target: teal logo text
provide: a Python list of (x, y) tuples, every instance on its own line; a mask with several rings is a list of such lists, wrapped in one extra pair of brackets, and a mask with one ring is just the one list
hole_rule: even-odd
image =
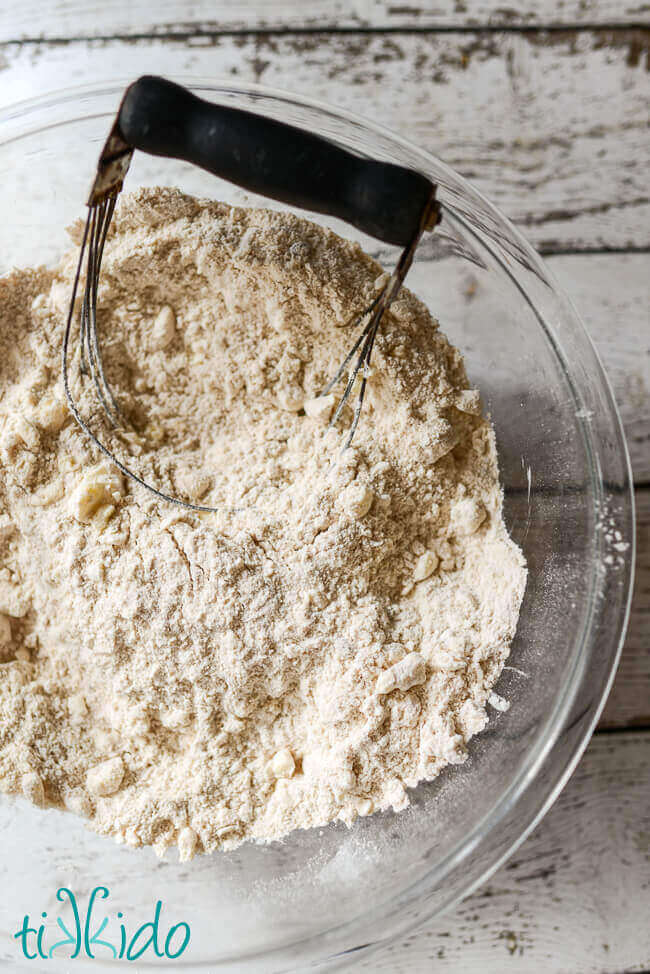
[[(91, 892), (84, 911), (72, 891), (64, 887), (57, 890), (56, 897), (59, 902), (70, 907), (71, 919), (66, 922), (60, 917), (56, 918), (57, 933), (48, 932), (48, 925), (42, 922), (33, 922), (28, 914), (24, 916), (21, 928), (13, 935), (20, 945), (24, 957), (29, 960), (48, 960), (54, 957), (66, 957), (72, 960), (79, 957), (135, 961), (142, 957), (147, 951), (159, 958), (178, 959), (189, 945), (191, 934), (188, 922), (177, 922), (164, 930), (161, 921), (163, 906), (161, 899), (156, 902), (152, 919), (130, 930), (122, 912), (118, 911), (111, 920), (105, 901), (109, 898), (110, 892), (105, 886), (97, 886)], [(47, 920), (48, 913), (41, 912), (41, 921)], [(47, 942), (57, 936), (55, 943)]]

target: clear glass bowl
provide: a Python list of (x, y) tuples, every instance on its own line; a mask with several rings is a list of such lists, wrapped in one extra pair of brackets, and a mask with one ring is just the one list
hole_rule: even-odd
[[(633, 571), (634, 513), (626, 446), (610, 387), (579, 318), (543, 263), (512, 225), (468, 183), (431, 155), (374, 124), (302, 98), (264, 89), (181, 79), (207, 98), (264, 113), (308, 128), (359, 152), (417, 168), (437, 182), (444, 209), (443, 225), (422, 242), (407, 283), (439, 317), (443, 329), (465, 353), (469, 375), (482, 391), (497, 431), (508, 528), (525, 553), (530, 571), (516, 642), (496, 690), (512, 703), (508, 712), (492, 714), (487, 730), (472, 741), (469, 762), (414, 790), (409, 810), (361, 819), (350, 830), (341, 825), (291, 835), (286, 841), (197, 859), (191, 863), (159, 862), (150, 850), (130, 851), (87, 832), (79, 818), (40, 811), (21, 801), (0, 800), (0, 957), (21, 964), (14, 933), (25, 914), (47, 913), (50, 926), (57, 914), (56, 889), (67, 885), (82, 902), (96, 884), (110, 888), (104, 907), (115, 929), (117, 909), (135, 926), (151, 918), (157, 898), (163, 900), (163, 925), (188, 920), (193, 936), (181, 967), (241, 972), (295, 970), (316, 961), (350, 967), (354, 959), (451, 905), (481, 882), (518, 846), (555, 799), (574, 768), (595, 725), (613, 677), (626, 625)], [(64, 91), (13, 107), (0, 117), (0, 275), (11, 267), (53, 262), (68, 244), (64, 228), (82, 213), (87, 190), (125, 84)], [(175, 184), (190, 192), (238, 203), (268, 204), (185, 164), (136, 154), (126, 185)], [(330, 220), (337, 232), (357, 238), (389, 268), (397, 253)], [(171, 970), (170, 962), (144, 956), (138, 968)], [(77, 957), (74, 971), (99, 969), (106, 951), (91, 963)], [(67, 961), (52, 959), (47, 970), (68, 970)]]

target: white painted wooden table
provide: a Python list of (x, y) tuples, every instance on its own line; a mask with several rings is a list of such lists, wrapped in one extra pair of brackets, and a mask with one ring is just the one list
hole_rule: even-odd
[(362, 963), (359, 970), (416, 974), (425, 971), (598, 974), (650, 970), (650, 198), (648, 114), (650, 51), (650, 7), (641, 0), (524, 0), (511, 7), (498, 0), (320, 0), (310, 3), (297, 0), (156, 0), (22, 0), (0, 4), (0, 105), (82, 81), (133, 76), (146, 72), (255, 80), (309, 94), (378, 119), (435, 152), (469, 178), (515, 220), (530, 240), (548, 256), (550, 265), (576, 303), (600, 351), (620, 405), (633, 461), (639, 521), (639, 546), (636, 591), (622, 663), (599, 728), (577, 770), (553, 809), (512, 860), (457, 910)]

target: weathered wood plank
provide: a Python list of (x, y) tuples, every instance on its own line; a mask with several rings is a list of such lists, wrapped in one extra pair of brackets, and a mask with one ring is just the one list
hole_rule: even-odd
[(650, 899), (650, 795), (650, 736), (643, 734), (627, 733), (594, 737), (582, 761), (555, 806), (511, 860), (486, 884), (454, 911), (362, 961), (355, 970), (387, 974), (412, 974), (425, 971), (527, 974), (544, 970), (556, 974), (596, 974), (646, 970), (650, 965), (650, 925), (647, 918)]
[(181, 40), (83, 42), (71, 44), (11, 44), (0, 48), (0, 105), (71, 84), (148, 72), (254, 81), (303, 92), (377, 119), (431, 150), (469, 178), (519, 224), (536, 246), (548, 249), (650, 246), (650, 192), (648, 188), (647, 87), (647, 53), (650, 31), (636, 30), (538, 33), (329, 34), (198, 37)]
[[(650, 488), (636, 490), (637, 524), (637, 549), (635, 586), (628, 630), (621, 659), (614, 683), (599, 724), (599, 728), (630, 727), (634, 726), (650, 728)], [(648, 766), (647, 775), (650, 781), (650, 731), (648, 731)]]
[(455, 3), (388, 0), (317, 0), (306, 5), (298, 0), (249, 0), (245, 3), (233, 3), (226, 0), (194, 0), (180, 9), (177, 0), (161, 0), (154, 6), (144, 0), (115, 0), (109, 4), (76, 0), (28, 0), (4, 12), (0, 29), (0, 40), (45, 39), (76, 37), (126, 36), (227, 30), (360, 28), (371, 29), (416, 28), (424, 29), (492, 26), (517, 27), (632, 24), (648, 18), (648, 7), (639, 0), (546, 0), (542, 3), (528, 0), (516, 4), (505, 4), (497, 0), (466, 0)]

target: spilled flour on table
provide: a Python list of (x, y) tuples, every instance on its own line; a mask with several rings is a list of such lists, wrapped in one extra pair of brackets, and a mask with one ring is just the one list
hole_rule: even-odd
[(94, 449), (67, 411), (60, 383), (60, 348), (77, 252), (70, 253), (56, 270), (19, 270), (0, 280), (0, 789), (84, 816), (93, 830), (134, 846), (152, 844), (160, 854), (176, 843), (182, 858), (251, 840), (271, 840), (289, 832), (409, 804), (408, 788), (467, 757), (467, 741), (487, 724), (485, 708), (514, 636), (526, 575), (523, 557), (503, 527), (494, 436), (456, 350), (450, 346), (425, 307), (406, 290), (394, 304), (377, 339), (369, 388), (354, 448), (340, 454), (340, 437), (326, 428), (336, 400), (316, 395), (354, 340), (348, 323), (382, 286), (381, 268), (354, 244), (291, 214), (197, 201), (172, 189), (147, 189), (122, 197), (107, 243), (97, 304), (107, 375), (129, 426), (113, 432), (105, 428), (90, 384), (76, 377), (73, 388), (83, 414), (123, 459), (162, 489), (222, 511), (204, 515), (172, 507), (130, 483)]

